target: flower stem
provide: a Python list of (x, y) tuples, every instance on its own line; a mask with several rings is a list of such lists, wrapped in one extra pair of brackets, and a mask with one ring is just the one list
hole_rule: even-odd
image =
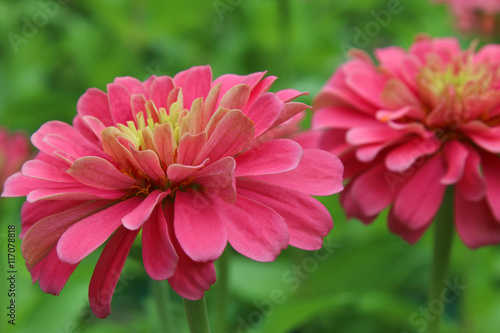
[(228, 300), (228, 264), (229, 258), (231, 254), (230, 249), (226, 249), (217, 261), (218, 266), (217, 277), (217, 288), (215, 296), (215, 314), (216, 332), (226, 332), (227, 328), (226, 312), (227, 308)]
[(169, 290), (169, 286), (167, 280), (161, 281), (152, 280), (153, 291), (158, 311), (158, 314), (160, 325), (158, 332), (164, 333), (175, 332), (174, 328), (173, 317), (171, 309), (169, 305), (170, 295)]
[[(430, 290), (429, 289), (428, 309), (433, 309), (433, 302), (441, 300), (441, 295), (446, 277), (452, 246), (454, 232), (453, 201), (453, 190), (450, 185), (447, 189), (440, 209), (436, 216), (434, 223), (434, 243)], [(437, 313), (435, 317), (428, 324), (428, 333), (438, 333), (441, 317), (444, 311), (444, 303), (443, 309)]]
[(210, 333), (211, 331), (209, 325), (207, 310), (206, 301), (204, 297), (199, 300), (193, 301), (184, 299), (184, 304), (188, 323), (191, 333)]

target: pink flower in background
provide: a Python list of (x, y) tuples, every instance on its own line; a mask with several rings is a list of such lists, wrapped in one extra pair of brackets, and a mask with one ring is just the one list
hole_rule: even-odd
[(463, 51), (455, 38), (436, 38), (421, 37), (406, 51), (396, 46), (375, 50), (377, 65), (360, 51), (354, 52), (354, 58), (341, 66), (328, 81), (314, 101), (313, 127), (316, 131), (301, 138), (304, 146), (316, 145), (338, 155), (345, 165), (345, 176), (349, 181), (341, 195), (341, 202), (349, 217), (355, 217), (366, 223), (372, 222), (385, 208), (390, 207), (388, 219), (389, 229), (411, 243), (417, 242), (430, 225), (441, 204), (447, 186), (454, 186), (454, 219), (459, 236), (466, 245), (472, 248), (500, 242), (500, 138), (500, 45), (488, 45), (476, 52), (471, 48)]
[(0, 186), (3, 191), (3, 184), (8, 177), (21, 169), (21, 165), (29, 158), (30, 152), (30, 146), (28, 137), (22, 133), (9, 133), (7, 129), (0, 128)]
[(216, 279), (213, 261), (221, 255), (228, 241), (237, 252), (257, 261), (272, 261), (288, 245), (308, 250), (320, 249), (323, 239), (334, 225), (327, 209), (310, 195), (329, 195), (342, 190), (342, 165), (336, 157), (324, 151), (302, 148), (292, 140), (271, 138), (288, 133), (295, 125), (297, 115), (309, 107), (305, 104), (291, 101), (304, 93), (289, 89), (273, 93), (267, 92), (277, 77), (264, 77), (265, 73), (256, 73), (245, 76), (227, 74), (212, 81), (211, 67), (192, 67), (172, 77), (152, 77), (143, 83), (131, 77), (122, 77), (107, 85), (107, 93), (94, 88), (88, 90), (79, 100), (73, 126), (57, 121), (46, 122), (30, 139), (40, 151), (36, 158), (25, 163), (21, 171), (7, 181), (3, 196), (28, 196), (22, 211), (22, 251), (34, 281), (38, 280), (43, 291), (58, 295), (80, 261), (107, 241), (90, 281), (89, 296), (91, 308), (98, 317), (105, 318), (110, 312), (112, 295), (129, 251), (138, 234), (142, 229), (142, 250), (145, 269), (154, 280), (166, 279), (178, 294), (187, 299), (200, 299)]
[(434, 0), (435, 2), (442, 3), (446, 3), (450, 8), (450, 10), (456, 18), (458, 28), (464, 31), (479, 31), (485, 34), (490, 35), (494, 33), (498, 28), (498, 16), (500, 13), (500, 0)]

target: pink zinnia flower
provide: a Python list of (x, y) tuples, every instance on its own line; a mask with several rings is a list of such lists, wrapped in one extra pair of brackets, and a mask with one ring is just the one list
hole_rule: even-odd
[(454, 187), (454, 219), (459, 236), (466, 245), (472, 248), (500, 242), (500, 156), (500, 67), (500, 45), (489, 45), (476, 52), (472, 48), (462, 51), (456, 39), (421, 37), (413, 44), (408, 52), (396, 46), (375, 50), (377, 65), (360, 51), (354, 52), (354, 58), (340, 67), (332, 76), (316, 98), (314, 104), (313, 126), (318, 132), (309, 133), (303, 140), (310, 145), (316, 144), (322, 148), (339, 155), (345, 166), (345, 176), (349, 181), (340, 197), (347, 215), (369, 223), (386, 208), (390, 206), (388, 221), (389, 229), (411, 243), (417, 242), (430, 225), (441, 204), (446, 187)]
[(256, 73), (246, 76), (227, 74), (212, 81), (211, 67), (193, 67), (172, 77), (152, 77), (143, 83), (131, 77), (118, 78), (107, 86), (107, 93), (91, 88), (79, 100), (73, 126), (57, 121), (46, 122), (32, 137), (32, 142), (40, 151), (36, 158), (24, 164), (22, 170), (7, 181), (3, 196), (28, 196), (22, 211), (22, 251), (34, 281), (38, 280), (43, 292), (58, 294), (80, 261), (108, 240), (94, 271), (89, 288), (90, 305), (95, 314), (102, 318), (109, 314), (112, 294), (132, 244), (141, 230), (143, 261), (147, 273), (155, 280), (167, 279), (178, 294), (187, 299), (200, 299), (216, 279), (213, 261), (220, 257), (228, 241), (236, 251), (256, 261), (272, 261), (288, 244), (307, 250), (320, 249), (323, 239), (334, 225), (328, 210), (310, 195), (329, 195), (342, 190), (342, 165), (336, 157), (324, 151), (302, 148), (290, 139), (270, 139), (308, 105), (291, 101), (303, 93), (293, 90), (283, 90), (276, 93), (267, 92), (277, 77), (264, 77), (265, 73)]
[(500, 13), (500, 0), (434, 0), (435, 2), (442, 3), (446, 3), (450, 8), (450, 10), (456, 18), (458, 28), (466, 32), (473, 31), (479, 31), (488, 35), (493, 34), (498, 28), (498, 16)]
[(30, 152), (30, 146), (28, 137), (21, 132), (11, 133), (6, 129), (0, 127), (0, 189), (3, 190), (3, 184), (8, 177), (21, 169), (22, 164), (29, 158)]

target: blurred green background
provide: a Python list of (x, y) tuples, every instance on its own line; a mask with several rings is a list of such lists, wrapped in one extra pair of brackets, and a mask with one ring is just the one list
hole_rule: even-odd
[[(318, 1), (284, 0), (149, 1), (91, 0), (86, 2), (45, 0), (40, 1), (2, 0), (0, 4), (0, 125), (31, 134), (44, 122), (55, 119), (72, 122), (78, 97), (89, 87), (103, 88), (117, 76), (129, 75), (144, 80), (151, 75), (172, 75), (193, 65), (210, 64), (216, 77), (225, 73), (245, 74), (265, 70), (279, 78), (271, 90), (293, 88), (311, 92), (301, 100), (309, 103), (337, 66), (346, 60), (345, 51), (352, 46), (371, 52), (374, 48), (392, 45), (409, 46), (418, 32), (437, 36), (458, 35), (446, 8), (425, 1), (397, 0)], [(315, 253), (289, 248), (273, 263), (256, 263), (228, 249), (230, 304), (224, 312), (230, 325), (226, 332), (311, 333), (317, 332), (402, 333), (423, 332), (426, 320), (424, 316), (431, 255), (432, 229), (417, 245), (411, 246), (388, 231), (383, 215), (368, 228), (357, 221), (347, 221), (335, 197), (322, 198), (334, 217), (335, 227), (325, 241), (325, 249)], [(118, 286), (122, 286), (113, 299), (113, 314), (106, 321), (95, 318), (88, 307), (87, 290), (91, 274), (98, 257), (95, 253), (81, 263), (59, 297), (43, 294), (37, 284), (33, 285), (22, 261), (17, 240), (17, 314), (15, 327), (7, 324), (6, 237), (7, 225), (14, 224), (20, 232), (19, 208), (23, 199), (1, 199), (0, 294), (0, 332), (107, 332), (156, 332), (161, 321), (155, 305), (156, 285), (148, 278), (140, 261), (134, 260), (141, 249), (135, 247)], [(497, 333), (500, 326), (500, 263), (498, 246), (470, 251), (456, 238), (448, 281), (467, 287), (446, 308), (441, 332)], [(181, 299), (171, 291), (171, 304), (175, 317), (175, 332), (187, 332)], [(209, 310), (213, 326), (214, 322), (216, 284), (207, 294)], [(398, 10), (389, 17), (380, 13), (391, 8)], [(468, 45), (473, 37), (460, 38), (464, 45)]]

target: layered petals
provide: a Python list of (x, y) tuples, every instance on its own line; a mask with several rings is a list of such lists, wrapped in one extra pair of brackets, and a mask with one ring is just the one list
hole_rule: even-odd
[[(341, 195), (341, 203), (349, 217), (356, 217), (368, 225), (385, 209), (389, 207), (388, 222), (389, 229), (411, 243), (417, 242), (429, 227), (441, 206), (446, 188), (453, 187), (458, 201), (465, 205), (455, 204), (455, 221), (465, 245), (473, 248), (497, 242), (494, 222), (500, 224), (500, 184), (497, 180), (500, 146), (500, 124), (499, 120), (500, 90), (498, 83), (500, 76), (500, 48), (492, 43), (475, 52), (474, 45), (461, 51), (457, 38), (433, 38), (426, 36), (418, 36), (407, 52), (398, 46), (375, 50), (375, 62), (364, 52), (354, 50), (350, 60), (338, 68), (315, 98), (312, 123), (315, 131), (300, 136), (297, 140), (309, 148), (317, 147), (339, 155), (346, 169), (346, 189)], [(476, 4), (471, 1), (449, 0), (471, 10)], [(284, 186), (267, 175), (253, 178)], [(491, 239), (481, 235), (491, 228)], [(474, 211), (485, 210), (477, 213), (480, 221), (474, 222)], [(464, 206), (472, 211), (461, 215)]]
[(89, 300), (90, 306), (95, 315), (100, 318), (106, 318), (111, 312), (111, 300), (118, 281), (130, 249), (139, 231), (130, 231), (120, 226), (107, 243), (97, 263), (89, 285)]
[(33, 281), (39, 281), (42, 291), (58, 295), (78, 264), (104, 244), (89, 285), (90, 307), (97, 317), (105, 319), (111, 312), (111, 300), (132, 245), (141, 243), (143, 264), (148, 275), (155, 280), (167, 280), (180, 296), (190, 300), (199, 300), (216, 280), (214, 261), (220, 257), (228, 243), (245, 256), (260, 261), (273, 261), (289, 244), (308, 250), (318, 249), (333, 224), (327, 209), (309, 195), (328, 195), (342, 190), (342, 165), (336, 157), (324, 151), (302, 148), (297, 142), (284, 138), (296, 133), (308, 105), (292, 101), (305, 93), (290, 88), (273, 94), (270, 89), (276, 78), (261, 72), (244, 76), (227, 74), (213, 80), (211, 66), (196, 66), (173, 76), (153, 76), (143, 82), (131, 77), (119, 77), (107, 85), (105, 92), (92, 87), (77, 102), (77, 113), (71, 125), (56, 120), (45, 124), (30, 138), (40, 153), (6, 181), (2, 196), (26, 196), (27, 200), (22, 209), (22, 251)]

